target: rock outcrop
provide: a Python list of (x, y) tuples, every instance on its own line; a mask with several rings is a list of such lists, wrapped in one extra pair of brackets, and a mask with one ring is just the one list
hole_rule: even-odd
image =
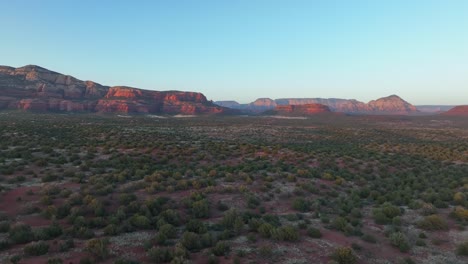
[(396, 95), (392, 95), (390, 96), (371, 101), (367, 104), (371, 111), (377, 114), (408, 114), (413, 113), (418, 111), (415, 106), (412, 105), (402, 99)]
[(468, 117), (468, 105), (460, 105), (462, 106), (457, 106), (451, 109), (446, 112), (442, 113), (442, 115), (447, 116), (461, 116)]
[(274, 110), (277, 114), (288, 115), (312, 115), (324, 113), (330, 113), (331, 111), (329, 107), (325, 105), (319, 104), (304, 104), (302, 105), (280, 105), (276, 106)]
[(38, 66), (30, 65), (19, 68), (0, 66), (0, 109), (21, 109), (35, 111), (101, 112), (110, 113), (114, 112), (127, 113), (150, 113), (173, 114), (202, 114), (231, 112), (226, 108), (218, 106), (207, 100), (203, 94), (194, 92), (166, 91), (154, 91), (122, 86), (110, 87), (101, 85), (91, 81), (82, 81), (70, 76), (51, 71)]

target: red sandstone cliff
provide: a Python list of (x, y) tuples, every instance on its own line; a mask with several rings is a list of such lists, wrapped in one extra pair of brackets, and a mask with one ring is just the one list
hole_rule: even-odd
[(442, 113), (442, 115), (451, 116), (464, 116), (468, 117), (468, 105), (460, 105), (462, 106), (457, 106), (451, 109), (446, 112)]
[(329, 107), (321, 104), (305, 104), (303, 105), (280, 105), (276, 106), (274, 111), (278, 113), (278, 114), (293, 115), (311, 115), (323, 113), (330, 113), (331, 111)]
[(20, 109), (36, 111), (74, 111), (140, 113), (186, 114), (215, 113), (230, 112), (227, 108), (218, 106), (207, 100), (203, 94), (192, 92), (168, 91), (153, 91), (121, 86), (111, 87), (101, 85), (91, 81), (81, 81), (71, 76), (65, 75), (32, 65), (16, 68), (0, 66), (0, 109)]

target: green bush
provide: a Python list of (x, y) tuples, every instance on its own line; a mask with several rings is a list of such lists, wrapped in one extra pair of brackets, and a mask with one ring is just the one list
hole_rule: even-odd
[(322, 233), (321, 232), (318, 228), (310, 227), (307, 230), (307, 234), (312, 238), (320, 238), (322, 237)]
[(151, 223), (150, 221), (146, 216), (140, 215), (136, 214), (138, 215), (134, 215), (130, 220), (131, 223), (134, 227), (142, 229), (147, 229), (149, 228)]
[(193, 232), (198, 234), (202, 234), (207, 232), (207, 228), (205, 224), (201, 221), (196, 219), (191, 219), (186, 225), (186, 230), (189, 232)]
[(38, 256), (43, 255), (47, 253), (49, 249), (49, 245), (46, 243), (42, 241), (38, 241), (40, 242), (34, 242), (25, 246), (24, 248), (24, 252), (26, 255), (33, 256)]
[(125, 258), (119, 258), (113, 262), (115, 263), (113, 264), (140, 264), (140, 262), (133, 260), (132, 260)]
[(169, 262), (174, 258), (173, 253), (171, 250), (171, 249), (164, 247), (154, 247), (149, 250), (148, 250), (147, 254), (150, 260), (155, 263), (164, 263)]
[(445, 230), (449, 227), (448, 226), (446, 222), (441, 216), (437, 215), (431, 215), (427, 216), (417, 224), (419, 228), (432, 231), (437, 230)]
[(405, 252), (409, 251), (410, 247), (410, 246), (405, 235), (403, 233), (399, 232), (394, 232), (396, 233), (392, 233), (389, 238), (392, 245), (398, 248), (401, 252)]
[(351, 248), (347, 247), (340, 247), (334, 251), (331, 257), (334, 260), (340, 264), (356, 264), (358, 259), (357, 258), (353, 252)]
[(311, 205), (311, 203), (303, 198), (297, 198), (295, 199), (294, 200), (292, 206), (293, 209), (296, 210), (303, 212), (307, 212), (310, 211)]
[(7, 240), (1, 239), (0, 242), (0, 251), (2, 251), (8, 249), (10, 246), (10, 242)]
[(283, 241), (297, 241), (299, 238), (299, 233), (297, 229), (293, 226), (283, 226), (285, 227), (281, 227), (273, 229), (271, 233), (272, 238), (276, 240)]
[(376, 243), (377, 241), (377, 239), (373, 236), (369, 234), (365, 234), (362, 236), (362, 240), (369, 243)]
[(222, 256), (226, 255), (229, 251), (230, 250), (230, 246), (225, 242), (224, 241), (220, 241), (216, 243), (215, 247), (212, 248), (212, 251), (214, 255), (218, 256)]
[(5, 233), (9, 231), (10, 229), (10, 223), (7, 221), (4, 221), (0, 222), (0, 233)]
[(347, 220), (344, 218), (342, 217), (338, 217), (334, 219), (331, 224), (332, 228), (341, 231), (345, 231), (348, 224)]
[(30, 226), (21, 224), (20, 225), (16, 225), (10, 228), (9, 233), (9, 238), (12, 242), (16, 244), (20, 244), (27, 243), (33, 240), (34, 236), (34, 235)]
[(62, 264), (63, 262), (64, 261), (60, 258), (51, 258), (47, 260), (47, 264)]
[(457, 246), (456, 253), (461, 256), (468, 256), (468, 241), (462, 243)]
[(170, 238), (175, 238), (177, 233), (176, 233), (177, 231), (175, 227), (173, 225), (169, 224), (163, 224), (159, 229), (159, 233), (164, 235), (165, 237)]
[(185, 248), (189, 250), (194, 251), (200, 249), (201, 245), (200, 241), (200, 237), (196, 233), (190, 232), (184, 232), (180, 241)]
[(193, 215), (197, 218), (205, 218), (209, 217), (209, 205), (207, 201), (205, 200), (201, 200), (192, 203), (192, 207), (191, 210)]
[(92, 254), (95, 258), (99, 260), (103, 260), (108, 257), (109, 253), (108, 247), (109, 243), (110, 242), (106, 239), (91, 239), (86, 242), (86, 245), (85, 250)]

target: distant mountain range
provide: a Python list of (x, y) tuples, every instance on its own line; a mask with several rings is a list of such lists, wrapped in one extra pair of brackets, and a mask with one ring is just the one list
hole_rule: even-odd
[(115, 113), (149, 113), (172, 114), (200, 114), (229, 113), (234, 111), (230, 109), (219, 106), (207, 100), (203, 94), (195, 92), (167, 91), (154, 91), (122, 86), (109, 87), (90, 81), (82, 81), (68, 75), (64, 75), (35, 65), (30, 65), (17, 68), (5, 66), (0, 66), (0, 109), (19, 109), (39, 111), (92, 112)]
[(221, 106), (246, 111), (246, 112), (259, 113), (265, 111), (274, 109), (278, 106), (289, 105), (303, 105), (318, 104), (327, 106), (331, 111), (352, 114), (399, 114), (401, 115), (414, 114), (419, 112), (417, 108), (396, 95), (390, 95), (392, 96), (385, 97), (365, 103), (352, 99), (345, 99), (331, 98), (327, 99), (321, 98), (291, 98), (277, 99), (261, 98), (249, 104), (240, 104), (234, 101), (217, 101), (215, 103)]
[[(281, 114), (308, 114), (332, 112), (337, 112), (351, 114), (369, 114), (408, 115), (426, 113), (442, 113), (454, 107), (452, 106), (440, 105), (432, 105), (414, 106), (396, 95), (381, 98), (365, 103), (353, 99), (323, 98), (285, 98), (273, 100), (269, 98), (260, 98), (251, 103), (245, 104), (240, 104), (234, 101), (219, 101), (214, 103), (208, 100), (202, 93), (194, 92), (170, 91), (155, 91), (123, 86), (108, 87), (92, 81), (84, 81), (34, 65), (17, 68), (0, 65), (0, 109), (19, 109), (37, 111), (88, 112), (117, 113), (179, 114), (234, 114), (239, 113), (256, 114), (268, 111)], [(461, 116), (467, 109), (462, 107), (451, 112)]]

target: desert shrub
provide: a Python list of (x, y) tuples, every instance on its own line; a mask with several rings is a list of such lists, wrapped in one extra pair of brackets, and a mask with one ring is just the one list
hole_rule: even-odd
[(21, 256), (19, 255), (15, 255), (11, 257), (9, 258), (11, 259), (9, 259), (12, 264), (16, 264), (21, 260)]
[(292, 206), (293, 209), (296, 210), (303, 212), (305, 212), (310, 211), (311, 203), (303, 198), (298, 198), (294, 199)]
[(426, 216), (423, 220), (419, 221), (417, 225), (418, 225), (419, 228), (432, 231), (435, 230), (443, 230), (447, 229), (448, 226), (446, 222), (441, 216), (437, 215), (428, 215), (430, 216)]
[(202, 200), (193, 202), (192, 204), (191, 211), (193, 215), (197, 218), (205, 218), (209, 217), (209, 203), (204, 199)]
[(96, 263), (92, 258), (88, 257), (84, 257), (80, 259), (79, 264), (94, 264)]
[(50, 173), (46, 174), (47, 175), (43, 176), (41, 180), (43, 181), (41, 182), (49, 182), (56, 181), (58, 179), (58, 175), (48, 174)]
[(17, 244), (21, 244), (29, 242), (33, 240), (34, 236), (34, 235), (30, 226), (21, 224), (20, 225), (16, 225), (10, 228), (9, 233), (9, 239), (14, 242), (13, 243)]
[(217, 239), (216, 235), (215, 235), (210, 232), (201, 235), (201, 243), (202, 247), (206, 248), (207, 247), (211, 247), (216, 243)]
[(274, 226), (268, 223), (263, 223), (258, 227), (258, 231), (260, 235), (266, 238), (272, 237), (271, 236), (275, 228)]
[(221, 211), (225, 211), (229, 209), (229, 207), (225, 204), (220, 201), (218, 201), (217, 204), (217, 209)]
[(285, 241), (297, 241), (299, 238), (299, 233), (297, 229), (293, 226), (288, 225), (283, 227), (275, 228), (271, 231), (271, 237), (276, 240)]
[(63, 262), (64, 261), (60, 258), (51, 258), (47, 260), (47, 264), (62, 264)]
[(10, 242), (8, 240), (2, 239), (0, 241), (0, 251), (2, 251), (9, 248), (10, 246)]
[(461, 256), (468, 256), (468, 241), (462, 243), (457, 246), (456, 253)]
[(171, 249), (166, 247), (154, 247), (149, 250), (148, 250), (147, 254), (150, 260), (155, 263), (164, 263), (169, 262), (174, 258), (173, 253)]
[(376, 224), (385, 225), (390, 224), (392, 220), (392, 219), (387, 216), (384, 212), (378, 209), (375, 209), (373, 212), (373, 217)]
[(331, 256), (333, 260), (340, 264), (353, 264), (357, 263), (357, 258), (353, 252), (351, 248), (345, 247), (340, 247), (335, 250)]
[(138, 261), (125, 258), (119, 258), (113, 262), (115, 263), (113, 264), (138, 264), (141, 262), (138, 262)]
[(421, 207), (421, 211), (423, 215), (431, 215), (436, 213), (436, 208), (430, 203), (424, 203)]
[(392, 233), (389, 238), (392, 245), (398, 248), (401, 252), (405, 252), (409, 251), (410, 247), (410, 246), (405, 235), (403, 233), (399, 232), (394, 232), (396, 233)]
[(0, 222), (0, 233), (5, 233), (9, 231), (10, 229), (10, 223), (7, 221), (4, 221)]
[(450, 215), (459, 220), (468, 220), (468, 209), (466, 209), (460, 206), (458, 206), (450, 213), (452, 214)]
[(307, 234), (312, 238), (320, 238), (322, 237), (322, 233), (321, 232), (318, 228), (310, 227), (307, 230)]
[(168, 238), (175, 238), (176, 236), (176, 229), (173, 225), (169, 224), (163, 224), (159, 229), (159, 233), (162, 234)]
[(420, 246), (423, 247), (427, 245), (425, 241), (421, 239), (417, 239), (415, 243), (416, 246)]
[(60, 252), (65, 252), (69, 250), (70, 249), (75, 247), (74, 240), (72, 239), (68, 239), (64, 241), (61, 241), (59, 244), (59, 248)]
[(106, 226), (103, 230), (104, 234), (107, 235), (111, 236), (114, 235), (118, 234), (118, 229), (116, 225), (114, 224), (110, 224)]
[(145, 216), (136, 214), (137, 215), (132, 216), (132, 217), (130, 220), (131, 224), (135, 227), (138, 228), (145, 229), (149, 228), (151, 223), (149, 219)]
[(38, 256), (43, 255), (47, 253), (49, 249), (49, 245), (46, 243), (42, 241), (38, 241), (40, 242), (34, 242), (25, 246), (24, 248), (24, 252), (26, 255), (33, 256)]
[[(57, 224), (53, 224), (49, 226), (41, 229), (40, 229), (42, 232), (45, 238), (41, 240), (48, 240), (61, 236), (63, 232), (62, 228)], [(40, 240), (42, 239), (38, 239)]]
[(416, 262), (409, 257), (404, 258), (400, 263), (403, 264), (416, 264)]
[(200, 237), (196, 233), (190, 232), (184, 232), (184, 233), (181, 238), (180, 241), (185, 248), (191, 251), (194, 251), (200, 249), (201, 245), (200, 241)]
[(230, 229), (234, 228), (235, 222), (238, 216), (239, 216), (238, 212), (234, 209), (232, 209), (225, 212), (221, 221), (220, 224), (224, 227), (228, 229)]
[(351, 245), (352, 249), (358, 251), (362, 250), (362, 246), (359, 244), (353, 242)]
[(85, 250), (93, 255), (96, 259), (101, 260), (102, 260), (108, 257), (109, 253), (108, 247), (109, 243), (110, 242), (106, 239), (91, 239), (86, 242)]
[(377, 241), (377, 239), (373, 236), (369, 234), (365, 234), (360, 238), (364, 241), (370, 243), (376, 243)]
[(172, 209), (168, 209), (164, 211), (159, 215), (159, 219), (161, 219), (165, 221), (165, 222), (175, 226), (179, 226), (181, 222), (179, 213), (176, 211)]
[(457, 204), (462, 205), (466, 200), (466, 198), (464, 194), (460, 192), (456, 192), (458, 193), (455, 193), (453, 197), (453, 201)]
[(190, 232), (193, 232), (198, 234), (202, 234), (207, 232), (207, 229), (205, 224), (199, 220), (195, 219), (191, 219), (186, 225), (186, 230)]
[(215, 247), (212, 248), (212, 251), (214, 255), (218, 256), (222, 256), (226, 255), (229, 251), (230, 250), (230, 246), (224, 241), (220, 241), (216, 243)]
[(342, 217), (338, 217), (334, 219), (331, 224), (332, 228), (333, 228), (340, 231), (345, 231), (346, 227), (347, 227), (348, 223), (346, 219)]

